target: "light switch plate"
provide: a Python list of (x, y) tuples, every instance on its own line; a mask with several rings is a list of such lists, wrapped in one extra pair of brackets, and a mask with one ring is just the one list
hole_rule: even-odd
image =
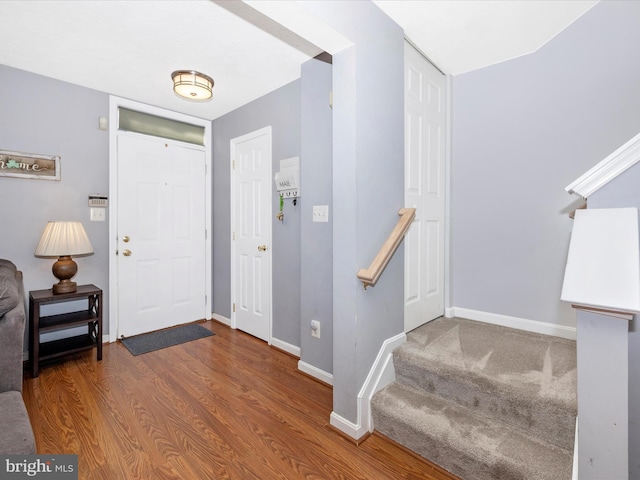
[(106, 209), (104, 208), (90, 208), (90, 220), (93, 221), (105, 221), (106, 213), (105, 215)]
[(313, 205), (313, 222), (329, 222), (329, 209), (328, 205)]

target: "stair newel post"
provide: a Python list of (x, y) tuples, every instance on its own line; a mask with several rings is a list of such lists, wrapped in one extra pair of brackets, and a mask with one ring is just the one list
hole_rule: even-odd
[(578, 470), (580, 479), (629, 478), (629, 322), (640, 309), (640, 260), (638, 224), (638, 208), (603, 208), (576, 211), (562, 290), (561, 299), (577, 309), (578, 419)]

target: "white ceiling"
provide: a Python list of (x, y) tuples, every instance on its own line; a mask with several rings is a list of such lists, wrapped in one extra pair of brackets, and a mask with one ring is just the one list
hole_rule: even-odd
[(388, 0), (373, 1), (403, 28), (407, 36), (445, 73), (457, 75), (524, 55), (536, 51), (598, 2), (581, 0), (427, 0), (400, 1)]
[[(300, 77), (300, 64), (324, 50), (334, 54), (349, 42), (303, 9), (304, 3), (291, 1), (175, 0), (28, 0), (1, 0), (0, 5), (0, 63), (157, 106), (207, 119), (214, 119)], [(592, 0), (522, 0), (518, 1), (452, 0), (374, 0), (376, 4), (405, 29), (407, 35), (443, 72), (456, 75), (535, 51), (597, 2)], [(183, 100), (172, 94), (170, 73), (179, 69), (195, 69), (212, 76), (215, 81), (213, 100), (201, 104)]]

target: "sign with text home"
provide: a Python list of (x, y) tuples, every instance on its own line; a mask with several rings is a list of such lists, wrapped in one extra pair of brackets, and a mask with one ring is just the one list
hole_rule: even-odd
[(55, 156), (25, 153), (0, 150), (0, 176), (52, 180), (60, 180), (60, 156)]

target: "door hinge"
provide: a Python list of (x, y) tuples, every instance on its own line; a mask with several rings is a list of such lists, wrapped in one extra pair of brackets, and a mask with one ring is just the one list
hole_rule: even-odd
[(205, 306), (207, 303), (207, 296), (205, 293)]
[(232, 238), (235, 242), (236, 238), (236, 235), (235, 230), (232, 235)]
[(234, 159), (232, 162), (232, 169), (235, 169), (236, 167), (236, 162)]
[(233, 313), (237, 312), (236, 311), (236, 305), (234, 301), (233, 306)]

